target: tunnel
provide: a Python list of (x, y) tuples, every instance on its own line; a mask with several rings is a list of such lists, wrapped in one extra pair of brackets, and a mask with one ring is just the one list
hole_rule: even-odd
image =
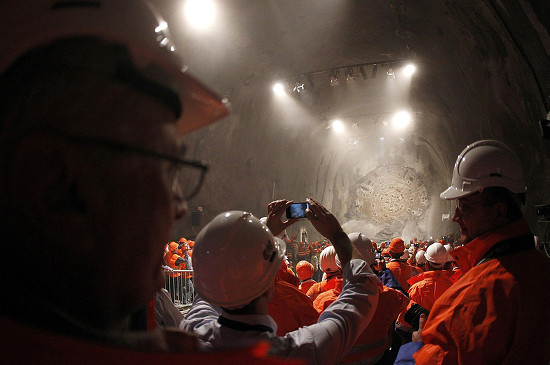
[[(274, 199), (289, 199), (299, 202), (313, 196), (334, 213), (347, 232), (360, 231), (379, 242), (398, 236), (405, 240), (437, 238), (459, 231), (451, 220), (455, 206), (438, 195), (449, 186), (457, 155), (469, 144), (480, 139), (497, 139), (514, 149), (522, 161), (528, 189), (524, 212), (534, 233), (547, 241), (548, 227), (537, 214), (537, 206), (550, 204), (550, 143), (545, 128), (550, 112), (550, 3), (534, 0), (397, 1), (393, 0), (353, 1), (254, 1), (208, 1), (214, 11), (209, 24), (196, 24), (193, 18), (185, 18), (184, 2), (159, 2), (160, 10), (171, 26), (175, 44), (179, 47), (190, 70), (224, 99), (232, 109), (230, 117), (185, 137), (190, 158), (206, 161), (210, 168), (201, 192), (189, 204), (189, 214), (174, 227), (174, 237), (192, 237), (219, 212), (235, 209), (248, 211), (259, 217), (267, 215), (267, 204)], [(295, 236), (306, 230), (310, 241), (321, 239), (306, 219), (287, 229)], [(417, 68), (411, 76), (405, 67), (411, 63)], [(274, 92), (274, 83), (280, 82), (278, 93)]]

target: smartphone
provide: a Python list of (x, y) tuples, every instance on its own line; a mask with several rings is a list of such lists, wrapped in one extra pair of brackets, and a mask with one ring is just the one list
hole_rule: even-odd
[(306, 209), (310, 208), (309, 207), (309, 205), (306, 201), (302, 203), (292, 203), (288, 208), (287, 206), (286, 213), (287, 219), (296, 218), (306, 218)]

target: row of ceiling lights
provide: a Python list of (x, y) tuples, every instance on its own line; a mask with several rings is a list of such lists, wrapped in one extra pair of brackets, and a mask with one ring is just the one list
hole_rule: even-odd
[[(318, 71), (302, 75), (282, 81), (278, 81), (273, 86), (274, 93), (280, 95), (286, 92), (293, 92), (300, 93), (306, 89), (305, 82), (307, 80), (309, 87), (314, 87), (313, 74), (327, 73), (330, 86), (339, 86), (343, 80), (340, 76), (340, 71), (344, 69), (344, 78), (347, 83), (353, 83), (361, 75), (362, 80), (368, 78), (366, 67), (370, 67), (370, 75), (372, 79), (376, 78), (378, 71), (378, 64), (363, 64), (361, 65), (346, 66), (331, 69), (327, 71)], [(416, 72), (416, 66), (410, 62), (403, 65), (402, 61), (381, 64), (386, 68), (386, 78), (395, 79), (398, 74), (406, 77), (410, 77)]]
[[(390, 119), (392, 127), (396, 130), (403, 130), (411, 124), (412, 120), (412, 115), (409, 111), (401, 110), (392, 115)], [(327, 123), (326, 129), (331, 130), (337, 133), (341, 133), (344, 132), (347, 126), (341, 119), (334, 119)], [(354, 128), (358, 127), (358, 122), (355, 121), (351, 123), (351, 127)], [(389, 125), (388, 121), (383, 121), (383, 125)]]

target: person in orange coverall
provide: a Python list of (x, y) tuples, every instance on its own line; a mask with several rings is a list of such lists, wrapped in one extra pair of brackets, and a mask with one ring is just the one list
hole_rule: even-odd
[(396, 364), (521, 364), (547, 364), (550, 360), (550, 338), (548, 310), (550, 303), (550, 259), (535, 248), (534, 238), (519, 207), (525, 202), (526, 187), (520, 160), (514, 152), (502, 142), (491, 140), (482, 140), (467, 146), (459, 156), (454, 167), (451, 186), (440, 195), (442, 199), (457, 200), (453, 219), (460, 227), (460, 242), (465, 245), (449, 252), (463, 272), (462, 277), (445, 292), (434, 304), (426, 322), (421, 320), (419, 331), (413, 333), (413, 341), (401, 347)]
[(314, 273), (314, 266), (309, 262), (304, 260), (297, 263), (296, 268), (296, 273), (301, 282), (299, 288), (305, 295), (312, 286), (317, 282), (313, 280), (312, 277)]
[(455, 273), (449, 269), (445, 269), (447, 261), (447, 251), (441, 243), (435, 243), (429, 246), (425, 254), (429, 270), (411, 278), (407, 281), (411, 286), (408, 292), (410, 299), (419, 304), (430, 311), (434, 303), (445, 291), (451, 287), (453, 283), (450, 278)]
[[(358, 338), (351, 349), (346, 356), (342, 359), (341, 363), (353, 363), (358, 362), (368, 364), (374, 363), (380, 360), (384, 355), (391, 343), (390, 333), (393, 328), (393, 323), (400, 313), (409, 303), (409, 299), (399, 291), (385, 286), (379, 283), (379, 305), (378, 305), (371, 322)], [(372, 266), (375, 261), (375, 254), (376, 250), (369, 239), (360, 233), (352, 233), (348, 235), (354, 249), (359, 255), (368, 265)], [(336, 300), (342, 291), (343, 281), (338, 278), (335, 283), (335, 287), (318, 295), (314, 302), (315, 309), (320, 313)]]
[(275, 279), (272, 299), (268, 303), (268, 313), (273, 319), (277, 325), (276, 335), (282, 336), (299, 328), (304, 326), (311, 325), (318, 322), (319, 315), (313, 307), (312, 301), (293, 284), (288, 282), (280, 276), (281, 271), (280, 269)]
[(320, 265), (321, 269), (326, 275), (325, 280), (312, 285), (306, 294), (310, 299), (315, 300), (318, 295), (323, 292), (334, 288), (338, 279), (342, 280), (342, 271), (340, 261), (333, 246), (328, 246), (321, 252), (320, 259)]
[(406, 291), (408, 290), (410, 286), (406, 281), (412, 277), (411, 267), (406, 261), (401, 258), (405, 250), (404, 241), (400, 238), (394, 238), (391, 242), (389, 248), (389, 252), (392, 258), (386, 266), (393, 274), (398, 281), (402, 288)]

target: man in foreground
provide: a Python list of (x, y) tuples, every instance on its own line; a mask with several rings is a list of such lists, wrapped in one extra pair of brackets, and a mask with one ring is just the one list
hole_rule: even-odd
[[(282, 200), (270, 203), (267, 224), (269, 229), (250, 213), (235, 211), (226, 212), (219, 215), (197, 235), (194, 257), (195, 273), (195, 287), (200, 299), (196, 299), (181, 326), (185, 330), (194, 332), (202, 341), (202, 348), (209, 350), (239, 348), (261, 341), (269, 342), (271, 355), (303, 359), (312, 364), (333, 364), (338, 362), (350, 349), (359, 335), (369, 323), (377, 306), (379, 281), (364, 261), (352, 258), (351, 242), (333, 215), (315, 200), (309, 199), (308, 219), (319, 232), (331, 241), (340, 259), (344, 274), (344, 286), (338, 299), (322, 313), (317, 323), (288, 333), (280, 337), (276, 336), (277, 325), (269, 315), (267, 308), (273, 292), (273, 281), (285, 254), (284, 242), (275, 236), (297, 220), (281, 221), (281, 216), (291, 202)], [(245, 247), (242, 254), (233, 254), (235, 247)]]
[(148, 2), (124, 0), (96, 1), (2, 1), (0, 5), (1, 22), (0, 87), (0, 225), (2, 253), (0, 260), (2, 299), (0, 303), (1, 351), (4, 363), (142, 363), (225, 362), (246, 363), (259, 360), (245, 351), (231, 354), (197, 355), (197, 342), (193, 336), (180, 331), (131, 332), (128, 325), (131, 314), (144, 308), (164, 283), (162, 268), (164, 243), (168, 242), (173, 223), (186, 214), (186, 202), (199, 191), (207, 168), (202, 163), (185, 159), (182, 135), (219, 119), (229, 112), (222, 102), (197, 81), (184, 72), (166, 25)]
[(421, 321), (420, 330), (413, 335), (413, 342), (402, 346), (396, 363), (441, 364), (547, 364), (550, 359), (550, 332), (546, 330), (550, 324), (547, 311), (550, 306), (550, 260), (535, 248), (534, 239), (519, 207), (525, 200), (526, 187), (520, 161), (514, 152), (502, 142), (491, 140), (482, 140), (467, 146), (455, 162), (451, 186), (441, 194), (441, 199), (456, 200), (456, 208), (452, 220), (460, 225), (462, 247), (449, 251), (463, 272), (463, 276), (436, 301), (425, 324)]

